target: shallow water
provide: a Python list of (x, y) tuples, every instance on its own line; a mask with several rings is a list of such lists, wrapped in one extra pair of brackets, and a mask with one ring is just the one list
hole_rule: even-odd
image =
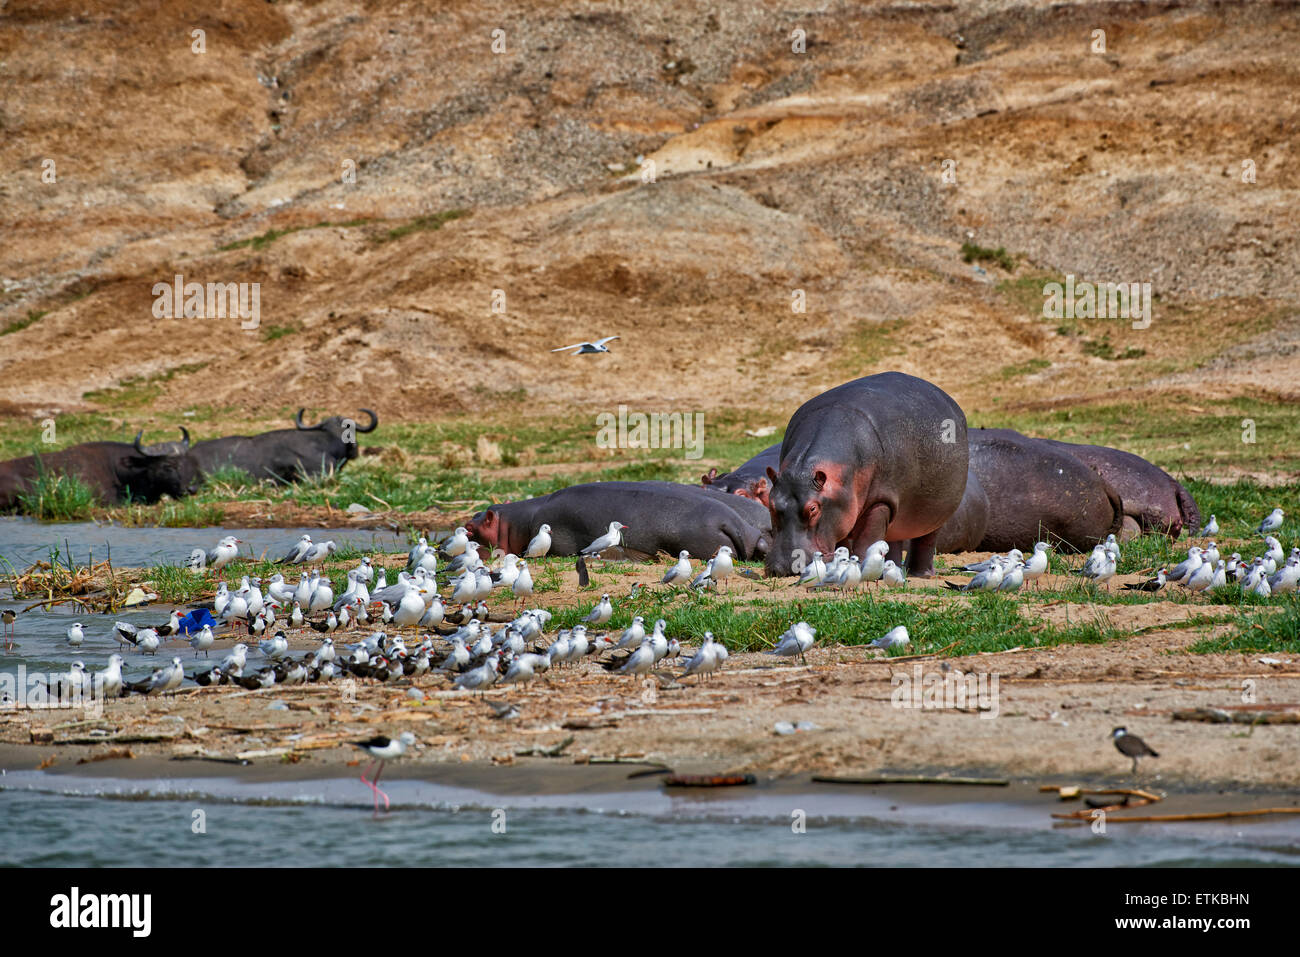
[[(1045, 807), (962, 803), (900, 807), (895, 799), (837, 793), (775, 794), (749, 790), (744, 797), (674, 796), (655, 789), (616, 793), (533, 796), (499, 796), (412, 780), (382, 782), (392, 801), (392, 812), (374, 817), (369, 789), (353, 778), (271, 783), (208, 778), (142, 782), (32, 772), (0, 775), (0, 864), (34, 866), (227, 865), (632, 866), (1300, 866), (1300, 825), (1265, 820), (1246, 825), (1130, 825), (1096, 836), (1087, 828), (1052, 828)], [(796, 807), (807, 814), (806, 832), (795, 833), (791, 824)], [(194, 831), (200, 810), (205, 833)]]
[(405, 535), (381, 529), (356, 529), (288, 528), (246, 529), (219, 527), (189, 528), (136, 528), (90, 523), (39, 523), (26, 518), (0, 517), (0, 557), (20, 570), (39, 560), (48, 560), (53, 548), (66, 556), (69, 547), (75, 562), (102, 561), (110, 557), (116, 567), (144, 567), (163, 564), (182, 565), (194, 548), (212, 549), (223, 536), (232, 534), (242, 540), (241, 554), (279, 559), (304, 533), (312, 535), (313, 541), (333, 540), (340, 545), (351, 544), (362, 550), (407, 551)]
[[(0, 518), (0, 557), (19, 570), (38, 560), (47, 560), (55, 547), (65, 556), (69, 547), (75, 562), (99, 561), (111, 556), (115, 565), (126, 567), (183, 563), (194, 547), (210, 548), (229, 533), (244, 541), (244, 553), (281, 555), (305, 532), (318, 541), (332, 539), (340, 544), (351, 544), (364, 551), (406, 551), (405, 537), (383, 530), (298, 528), (247, 529), (225, 528), (128, 528), (90, 523), (44, 524), (17, 518)], [(82, 660), (91, 671), (104, 668), (112, 652), (121, 650), (113, 633), (113, 621), (122, 620), (140, 626), (156, 626), (166, 622), (172, 606), (160, 603), (141, 609), (124, 609), (111, 615), (91, 614), (73, 603), (23, 611), (32, 601), (12, 601), (5, 592), (0, 598), (0, 608), (18, 611), (12, 650), (0, 640), (0, 672), (15, 674), (20, 664), (29, 672), (66, 672), (72, 661)], [(164, 643), (156, 656), (143, 655), (128, 647), (123, 653), (130, 679), (144, 677), (176, 655), (182, 656), (188, 671), (195, 660), (193, 650), (183, 643)], [(82, 622), (86, 637), (83, 644), (75, 648), (66, 644), (66, 630), (74, 621)], [(198, 666), (204, 670), (209, 665), (200, 657)]]

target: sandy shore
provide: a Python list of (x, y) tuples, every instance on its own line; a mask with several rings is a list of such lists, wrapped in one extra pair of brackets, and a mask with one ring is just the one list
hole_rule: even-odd
[[(358, 753), (347, 741), (412, 730), (421, 742), (404, 767), (474, 765), (504, 771), (536, 759), (551, 767), (619, 757), (669, 765), (680, 772), (749, 772), (769, 779), (811, 774), (860, 775), (883, 773), (959, 774), (1098, 786), (1141, 785), (1188, 791), (1282, 789), (1300, 786), (1300, 725), (1212, 724), (1171, 719), (1177, 710), (1240, 706), (1243, 680), (1254, 681), (1258, 705), (1282, 710), (1300, 700), (1300, 666), (1264, 664), (1260, 655), (1192, 655), (1179, 650), (1201, 636), (1192, 629), (1147, 632), (1110, 644), (1034, 648), (943, 660), (955, 671), (972, 676), (991, 697), (969, 699), (963, 707), (897, 707), (896, 679), (943, 677), (939, 658), (889, 659), (864, 646), (818, 646), (809, 652), (807, 666), (758, 654), (733, 654), (724, 671), (705, 683), (668, 677), (647, 685), (609, 675), (591, 661), (565, 667), (522, 689), (492, 689), (485, 697), (447, 690), (447, 681), (426, 675), (417, 686), (355, 683), (351, 700), (343, 683), (248, 692), (229, 688), (190, 688), (163, 700), (135, 697), (108, 702), (103, 716), (84, 723), (70, 711), (0, 711), (0, 744), (12, 768), (49, 763), (59, 769), (129, 753), (134, 765), (184, 769), (184, 774), (232, 773), (233, 764), (167, 758), (245, 759), (276, 774), (308, 767), (315, 773), (356, 762)], [(1117, 724), (1140, 734), (1161, 756), (1144, 762), (1135, 778), (1108, 736)], [(488, 702), (517, 703), (518, 718), (498, 721)], [(1110, 606), (1108, 614), (1159, 614), (1159, 606)], [(290, 635), (295, 652), (315, 647), (313, 632)], [(776, 733), (777, 722), (807, 725), (792, 735)], [(568, 741), (555, 757), (535, 759), (532, 749), (554, 749)], [(1199, 606), (1169, 605), (1169, 611), (1184, 615)], [(547, 604), (580, 600), (565, 593)]]

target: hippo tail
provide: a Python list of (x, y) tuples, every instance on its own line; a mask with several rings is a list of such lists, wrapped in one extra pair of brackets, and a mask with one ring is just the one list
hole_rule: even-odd
[(1195, 534), (1201, 527), (1201, 513), (1190, 492), (1180, 483), (1175, 482), (1176, 486), (1176, 498), (1184, 528), (1192, 529), (1191, 534)]

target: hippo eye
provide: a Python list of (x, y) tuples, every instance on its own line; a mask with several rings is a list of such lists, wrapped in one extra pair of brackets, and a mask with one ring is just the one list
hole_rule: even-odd
[(805, 508), (805, 520), (808, 522), (812, 522), (819, 515), (820, 508), (817, 502), (811, 502)]

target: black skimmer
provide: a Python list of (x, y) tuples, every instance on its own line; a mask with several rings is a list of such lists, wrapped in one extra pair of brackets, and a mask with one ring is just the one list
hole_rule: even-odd
[(339, 620), (333, 611), (330, 611), (323, 622), (311, 621), (307, 622), (313, 630), (327, 634), (331, 633), (339, 628)]
[(364, 770), (360, 779), (373, 790), (375, 803), (374, 810), (377, 815), (379, 797), (383, 796), (386, 812), (389, 808), (389, 797), (377, 786), (385, 762), (402, 757), (408, 748), (416, 744), (416, 736), (408, 730), (395, 739), (380, 735), (364, 741), (351, 742), (354, 746), (363, 750), (376, 761), (376, 772), (373, 779), (368, 779)]
[(1134, 583), (1124, 584), (1122, 587), (1127, 590), (1134, 590), (1146, 592), (1155, 592), (1164, 588), (1167, 582), (1168, 574), (1168, 570), (1162, 567), (1158, 572), (1155, 578), (1138, 583)]
[(1112, 730), (1112, 737), (1116, 748), (1123, 754), (1133, 760), (1132, 773), (1136, 775), (1139, 758), (1146, 756), (1157, 757), (1160, 756), (1140, 738), (1130, 733), (1123, 727), (1118, 727)]
[(180, 615), (178, 611), (173, 609), (168, 622), (155, 628), (155, 630), (161, 637), (169, 637), (177, 635), (180, 630)]
[(198, 685), (203, 687), (215, 685), (221, 683), (222, 673), (220, 666), (212, 666), (209, 670), (201, 672), (197, 672), (189, 677)]

